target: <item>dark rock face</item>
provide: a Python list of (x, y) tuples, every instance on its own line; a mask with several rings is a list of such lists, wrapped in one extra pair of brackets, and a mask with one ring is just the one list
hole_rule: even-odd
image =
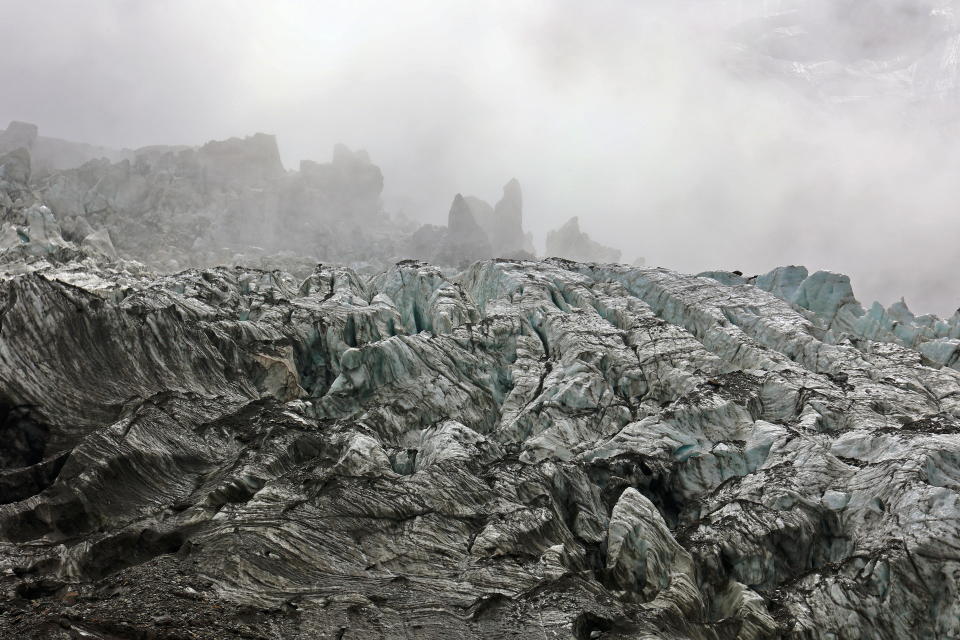
[(580, 230), (578, 217), (574, 217), (558, 229), (547, 233), (546, 242), (546, 255), (565, 258), (578, 261), (605, 263), (615, 263), (620, 260), (621, 252), (595, 242), (584, 232)]
[[(62, 239), (39, 207), (18, 246), (0, 251), (0, 478), (0, 589), (6, 594), (0, 636), (32, 638), (450, 638), (550, 637), (569, 638), (947, 638), (960, 632), (960, 466), (960, 372), (922, 355), (924, 346), (941, 339), (934, 329), (912, 342), (883, 330), (882, 318), (910, 313), (897, 307), (863, 323), (842, 276), (791, 268), (756, 279), (729, 282), (667, 271), (565, 261), (481, 260), (454, 278), (423, 262), (404, 261), (371, 278), (342, 267), (321, 265), (305, 279), (251, 268), (216, 268), (163, 275)], [(472, 229), (464, 198), (451, 229)]]

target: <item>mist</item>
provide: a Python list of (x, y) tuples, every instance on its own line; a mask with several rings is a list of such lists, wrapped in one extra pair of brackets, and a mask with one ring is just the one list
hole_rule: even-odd
[(714, 268), (756, 273), (789, 263), (850, 274), (860, 302), (906, 300), (916, 312), (952, 313), (960, 303), (957, 201), (958, 32), (954, 1), (807, 1), (493, 2), (477, 5), (443, 2), (141, 2), (106, 0), (83, 3), (8, 0), (3, 3), (0, 123), (16, 119), (36, 122), (44, 135), (116, 147), (200, 143), (262, 131), (277, 134), (285, 165), (294, 169), (302, 158), (327, 160), (335, 143), (366, 149), (385, 175), (384, 208), (426, 222), (444, 222), (454, 193), (472, 194), (493, 201), (512, 176), (524, 186), (524, 221), (542, 252), (545, 234), (575, 215), (592, 238), (621, 250), (626, 263), (642, 255), (648, 264), (695, 272)]

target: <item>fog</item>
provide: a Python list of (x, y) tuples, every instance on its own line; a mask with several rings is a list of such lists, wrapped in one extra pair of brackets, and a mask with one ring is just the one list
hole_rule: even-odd
[(952, 313), (960, 303), (960, 268), (956, 129), (960, 56), (953, 0), (720, 1), (716, 0), (433, 2), (286, 2), (170, 0), (166, 2), (3, 0), (0, 124), (15, 119), (38, 123), (41, 134), (116, 147), (194, 143), (263, 131), (276, 134), (287, 166), (294, 169), (302, 158), (327, 160), (335, 142), (366, 149), (385, 174), (385, 209), (429, 222), (444, 222), (453, 194), (460, 192), (495, 201), (503, 184), (515, 176), (524, 188), (524, 221), (542, 252), (545, 233), (575, 215), (592, 238), (622, 250), (625, 262), (643, 255), (648, 263), (687, 271), (736, 268), (750, 275), (787, 263), (848, 273), (861, 302), (905, 300), (918, 312)]

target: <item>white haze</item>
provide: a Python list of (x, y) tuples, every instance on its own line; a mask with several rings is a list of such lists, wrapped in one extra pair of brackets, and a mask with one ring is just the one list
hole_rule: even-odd
[[(507, 179), (517, 176), (524, 188), (525, 220), (542, 251), (544, 234), (576, 214), (593, 238), (622, 250), (626, 262), (643, 255), (648, 263), (692, 272), (716, 268), (756, 273), (786, 263), (849, 273), (860, 301), (907, 299), (915, 311), (950, 313), (960, 304), (960, 254), (953, 245), (960, 234), (958, 165), (953, 122), (958, 104), (953, 94), (922, 101), (853, 76), (819, 91), (768, 71), (759, 47), (746, 46), (752, 18), (788, 2), (693, 0), (433, 2), (282, 2), (207, 0), (53, 2), (49, 0), (3, 0), (0, 124), (14, 118), (38, 123), (41, 134), (118, 147), (201, 142), (261, 131), (276, 133), (287, 167), (295, 168), (301, 158), (327, 160), (336, 141), (366, 149), (385, 174), (385, 207), (430, 222), (443, 222), (453, 195), (461, 191), (495, 201)], [(814, 16), (833, 54), (852, 62), (870, 55), (875, 47), (913, 49), (943, 40), (944, 33), (924, 31), (924, 16), (956, 8), (949, 0), (792, 2)], [(871, 92), (870, 100), (837, 101)]]

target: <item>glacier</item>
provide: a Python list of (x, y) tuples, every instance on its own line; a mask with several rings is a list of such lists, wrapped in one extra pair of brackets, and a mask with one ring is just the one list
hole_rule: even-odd
[[(475, 256), (463, 267), (378, 254), (378, 266), (241, 253), (232, 265), (180, 264), (217, 258), (192, 244), (188, 203), (203, 202), (212, 224), (256, 221), (254, 204), (286, 193), (311, 202), (338, 197), (375, 219), (378, 173), (364, 155), (340, 148), (330, 164), (278, 174), (271, 138), (215, 144), (215, 161), (179, 150), (158, 155), (172, 170), (100, 161), (32, 179), (30, 154), (20, 149), (0, 157), (0, 590), (0, 636), (28, 638), (566, 638), (813, 639), (960, 638), (960, 317), (917, 316), (904, 304), (861, 306), (846, 275), (788, 265), (754, 277), (720, 270), (697, 275), (588, 259)], [(482, 252), (525, 250), (519, 184), (509, 182), (496, 208), (471, 197), (455, 197), (450, 227), (423, 232)], [(573, 224), (563, 242), (610, 257)], [(189, 178), (177, 173), (199, 161), (240, 180), (200, 171)], [(370, 250), (369, 235), (343, 251)], [(153, 237), (134, 229), (159, 224)]]

